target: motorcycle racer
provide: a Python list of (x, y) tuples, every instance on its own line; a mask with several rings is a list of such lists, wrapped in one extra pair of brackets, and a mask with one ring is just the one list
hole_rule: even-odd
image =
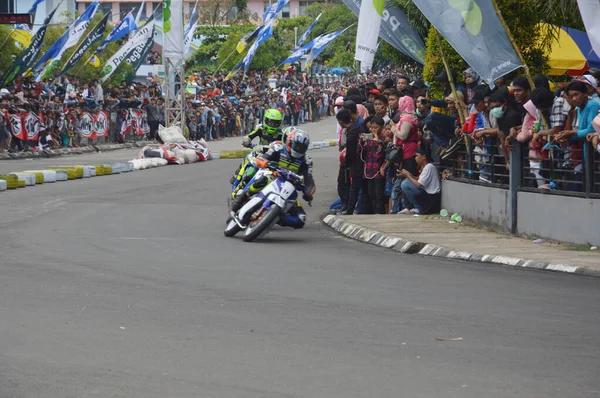
[[(315, 184), (312, 175), (312, 159), (306, 155), (310, 142), (310, 138), (305, 131), (295, 127), (291, 127), (283, 144), (275, 144), (270, 146), (266, 153), (258, 157), (265, 160), (271, 165), (276, 166), (271, 168), (283, 168), (303, 176), (305, 188), (303, 194), (303, 199), (308, 202), (312, 202), (315, 189)], [(305, 212), (298, 202), (280, 222), (280, 225), (287, 226), (298, 229), (303, 227), (307, 217)], [(240, 209), (249, 197), (248, 190), (257, 190), (266, 185), (268, 178), (263, 176), (257, 179), (248, 187), (238, 194), (232, 202), (231, 210), (235, 212)]]
[[(275, 143), (279, 141), (283, 141), (285, 136), (284, 132), (280, 129), (283, 117), (280, 111), (276, 109), (268, 109), (265, 114), (263, 124), (258, 125), (251, 133), (242, 138), (242, 146), (249, 148), (252, 148), (252, 142), (254, 138), (259, 137), (259, 144), (257, 145), (266, 146)], [(248, 155), (244, 159), (234, 173), (230, 180), (231, 185), (235, 185), (234, 190), (239, 185), (248, 166), (248, 159), (252, 156)]]
[(284, 137), (281, 127), (283, 117), (280, 111), (276, 109), (270, 109), (266, 111), (264, 118), (263, 124), (259, 124), (253, 131), (242, 139), (242, 145), (246, 147), (251, 147), (253, 139), (259, 136), (259, 145), (268, 145), (276, 141), (283, 141)]

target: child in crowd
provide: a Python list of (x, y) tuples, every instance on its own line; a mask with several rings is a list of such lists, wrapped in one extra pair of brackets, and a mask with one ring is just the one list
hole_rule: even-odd
[(190, 136), (190, 140), (194, 140), (198, 139), (197, 135), (198, 129), (197, 117), (196, 116), (192, 116), (188, 124), (189, 126)]
[(386, 206), (386, 213), (390, 213), (392, 209), (392, 193), (396, 171), (398, 167), (397, 159), (401, 159), (401, 156), (397, 154), (402, 153), (401, 149), (396, 146), (394, 142), (394, 134), (393, 130), (395, 127), (394, 122), (390, 121), (385, 125), (383, 133), (386, 150), (385, 161), (380, 170), (380, 174), (385, 176), (386, 181), (384, 190)]
[(365, 214), (385, 214), (385, 173), (381, 174), (381, 169), (385, 161), (385, 143), (383, 135), (384, 123), (384, 119), (378, 116), (373, 116), (367, 123), (370, 133), (363, 138), (362, 143), (362, 157), (365, 163), (363, 178), (363, 209)]

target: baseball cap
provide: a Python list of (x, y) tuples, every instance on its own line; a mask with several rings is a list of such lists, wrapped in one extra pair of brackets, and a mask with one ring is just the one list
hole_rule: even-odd
[(584, 75), (580, 77), (577, 80), (585, 84), (591, 85), (592, 87), (596, 89), (598, 87), (597, 80), (591, 75)]
[(421, 79), (416, 79), (415, 81), (411, 83), (412, 87), (415, 89), (421, 89), (426, 87), (426, 86), (425, 82)]
[(369, 95), (373, 94), (374, 95), (379, 95), (381, 94), (379, 90), (375, 89), (373, 89), (369, 91), (368, 94)]
[(336, 98), (335, 103), (336, 106), (342, 106), (344, 101), (343, 97), (340, 96)]

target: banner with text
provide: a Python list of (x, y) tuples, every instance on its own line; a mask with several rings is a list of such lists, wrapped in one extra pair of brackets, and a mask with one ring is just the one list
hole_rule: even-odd
[(148, 123), (146, 111), (141, 110), (137, 109), (129, 109), (124, 111), (126, 114), (122, 118), (121, 131), (121, 135), (125, 136), (129, 134), (141, 135), (150, 134), (150, 128)]

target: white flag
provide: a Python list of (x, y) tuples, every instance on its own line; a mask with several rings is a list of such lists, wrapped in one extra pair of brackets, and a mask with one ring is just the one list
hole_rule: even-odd
[(174, 60), (184, 60), (184, 31), (183, 8), (183, 0), (163, 0), (163, 58), (170, 58)]
[[(86, 30), (99, 7), (98, 1), (96, 1), (90, 5), (59, 39), (57, 42), (63, 41), (62, 46), (56, 52), (44, 69), (36, 78), (37, 83), (38, 82), (48, 77), (52, 71), (56, 69), (60, 60), (65, 52), (70, 48), (76, 45), (83, 34)], [(41, 59), (36, 66), (40, 65)]]
[(186, 58), (188, 57), (188, 53), (191, 47), (191, 46), (198, 24), (197, 20), (188, 30), (186, 33), (184, 43), (184, 57)]
[(596, 0), (578, 0), (578, 4), (587, 33), (593, 49), (596, 54), (600, 55), (600, 1)]
[(382, 15), (384, 7), (384, 0), (364, 0), (361, 5), (359, 15), (356, 42), (355, 59), (361, 62), (361, 72), (364, 73), (372, 67), (377, 47), (377, 43), (379, 34)]
[(135, 21), (137, 27), (138, 25), (139, 27), (141, 18), (143, 17), (146, 12), (145, 2), (142, 2), (142, 3), (139, 9), (135, 18)]
[(107, 62), (102, 72), (104, 77), (100, 78), (102, 82), (106, 81), (130, 52), (131, 50), (140, 45), (145, 43), (153, 34), (155, 22), (152, 17), (144, 26), (136, 31), (132, 36)]

